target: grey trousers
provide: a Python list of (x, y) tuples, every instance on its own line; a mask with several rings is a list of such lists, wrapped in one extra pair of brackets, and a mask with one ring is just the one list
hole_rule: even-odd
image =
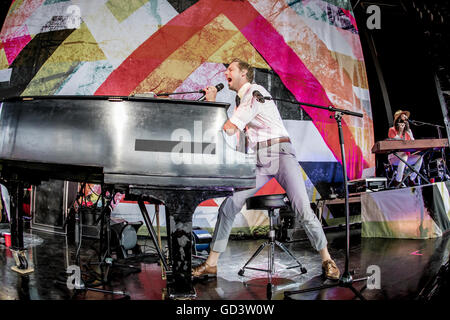
[(211, 246), (212, 250), (218, 252), (224, 252), (226, 248), (236, 214), (240, 212), (248, 198), (252, 197), (264, 184), (274, 177), (285, 190), (295, 213), (296, 218), (299, 219), (314, 249), (318, 251), (326, 247), (327, 241), (321, 224), (311, 208), (300, 166), (294, 153), (291, 143), (280, 143), (270, 147), (258, 150), (256, 173), (256, 188), (237, 192), (225, 199), (221, 205), (218, 212), (218, 216), (213, 235)]

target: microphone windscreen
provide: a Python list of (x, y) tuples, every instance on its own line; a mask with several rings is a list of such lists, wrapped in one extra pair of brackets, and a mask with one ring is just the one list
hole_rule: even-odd
[(224, 84), (222, 83), (220, 83), (216, 85), (216, 88), (218, 92), (222, 90), (224, 88)]
[(255, 90), (254, 92), (253, 90), (253, 95), (257, 100), (258, 102), (263, 103), (265, 102), (263, 95), (257, 90)]

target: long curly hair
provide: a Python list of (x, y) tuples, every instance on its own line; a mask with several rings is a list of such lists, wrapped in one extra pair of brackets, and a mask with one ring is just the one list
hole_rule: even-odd
[(404, 132), (411, 130), (410, 129), (409, 122), (407, 121), (403, 121), (400, 116), (396, 118), (394, 122), (394, 126), (397, 131), (399, 131), (399, 124), (401, 123), (405, 123), (405, 128)]

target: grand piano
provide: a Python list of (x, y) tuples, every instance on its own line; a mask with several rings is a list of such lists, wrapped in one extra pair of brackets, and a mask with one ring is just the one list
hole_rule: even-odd
[(207, 199), (230, 195), (233, 191), (255, 187), (255, 156), (241, 152), (228, 141), (221, 128), (226, 121), (228, 104), (220, 103), (119, 96), (33, 96), (8, 98), (1, 101), (0, 116), (0, 153), (1, 179), (8, 189), (11, 197), (11, 220), (12, 248), (16, 262), (16, 270), (27, 268), (27, 264), (23, 239), (23, 221), (22, 202), (24, 186), (37, 184), (50, 178), (82, 182), (99, 183), (141, 200), (152, 199), (162, 202), (166, 208), (166, 215), (169, 255), (167, 278), (167, 290), (170, 298), (195, 297), (191, 275), (192, 216), (198, 204)]

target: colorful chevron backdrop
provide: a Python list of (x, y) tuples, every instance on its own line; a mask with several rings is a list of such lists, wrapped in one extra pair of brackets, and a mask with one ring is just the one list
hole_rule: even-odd
[[(373, 144), (373, 125), (366, 73), (358, 31), (349, 0), (145, 0), (15, 0), (11, 6), (1, 31), (0, 62), (0, 96), (59, 95), (127, 95), (151, 91), (156, 92), (191, 91), (226, 82), (223, 72), (232, 57), (240, 57), (256, 67), (256, 82), (266, 86), (274, 97), (295, 100), (325, 106), (331, 105), (365, 114), (363, 118), (343, 116), (343, 127), (349, 179), (360, 178), (364, 170), (372, 171), (376, 163), (370, 151)], [(332, 114), (326, 110), (283, 103), (277, 103), (294, 144), (312, 200), (330, 192), (330, 187), (337, 187), (342, 184), (341, 157), (337, 126)], [(218, 100), (233, 103), (235, 94), (226, 88), (218, 94)], [(281, 187), (273, 180), (260, 192), (278, 192)], [(197, 99), (200, 95), (185, 95), (183, 99)]]

